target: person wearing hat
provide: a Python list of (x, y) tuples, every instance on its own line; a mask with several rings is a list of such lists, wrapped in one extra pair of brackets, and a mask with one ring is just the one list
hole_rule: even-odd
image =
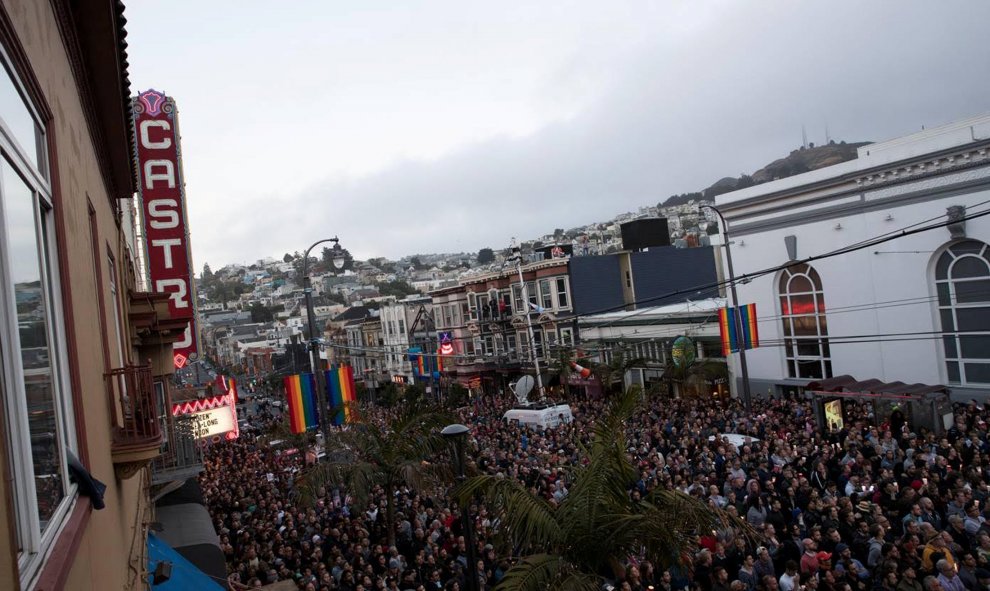
[(923, 570), (930, 572), (934, 571), (936, 563), (932, 558), (938, 556), (947, 561), (955, 568), (955, 562), (941, 533), (936, 530), (932, 529), (929, 534), (929, 538), (927, 543), (922, 552), (922, 566)]
[(823, 572), (832, 570), (832, 554), (828, 552), (824, 551), (818, 551), (816, 555), (817, 560), (819, 569), (818, 576), (820, 577)]

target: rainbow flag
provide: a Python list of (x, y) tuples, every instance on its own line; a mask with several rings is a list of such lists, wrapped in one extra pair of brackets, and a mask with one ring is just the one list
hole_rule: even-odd
[[(720, 336), (723, 356), (728, 357), (730, 353), (738, 352), (741, 341), (743, 349), (757, 348), (759, 343), (756, 308), (754, 302), (737, 308), (726, 307), (719, 311)], [(736, 313), (740, 315), (742, 335), (738, 334), (739, 327), (737, 326)]]
[(297, 434), (318, 428), (319, 422), (318, 406), (315, 399), (316, 389), (314, 375), (310, 373), (305, 373), (285, 377), (283, 381), (286, 395), (289, 418), (290, 429), (292, 433)]
[(331, 409), (338, 409), (332, 418), (332, 424), (338, 426), (346, 422), (353, 422), (356, 418), (356, 411), (352, 407), (356, 397), (353, 373), (353, 368), (348, 366), (338, 367), (325, 372), (328, 400)]

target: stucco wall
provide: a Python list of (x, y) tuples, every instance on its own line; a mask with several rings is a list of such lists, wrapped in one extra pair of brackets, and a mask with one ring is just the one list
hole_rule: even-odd
[[(932, 334), (939, 329), (931, 267), (936, 252), (951, 240), (948, 229), (937, 228), (868, 248), (811, 263), (821, 276), (825, 298), (834, 375), (850, 374), (858, 379), (948, 384), (941, 344)], [(797, 239), (797, 259), (825, 253), (929, 220), (945, 222), (946, 207), (966, 205), (968, 214), (985, 209), (990, 198), (990, 162), (986, 165), (875, 190), (866, 187), (853, 198), (858, 211), (805, 223), (798, 223), (752, 233), (743, 232), (733, 235), (732, 253), (736, 277), (780, 265), (788, 260), (784, 237), (790, 235)], [(737, 286), (742, 303), (756, 302), (761, 341), (766, 345), (747, 353), (750, 377), (755, 381), (778, 382), (787, 378), (783, 348), (778, 346), (783, 338), (777, 294), (779, 272)], [(967, 237), (990, 243), (990, 218), (983, 217), (966, 221)], [(885, 342), (837, 343), (839, 337), (858, 335), (887, 335), (912, 332), (907, 337), (885, 337)], [(811, 214), (835, 205), (833, 200), (803, 207)], [(733, 355), (734, 375), (738, 375), (738, 357)], [(785, 209), (775, 215), (788, 216), (793, 210)], [(890, 206), (875, 206), (890, 199)], [(728, 194), (725, 201), (731, 203), (734, 195)]]
[[(125, 589), (135, 574), (128, 569), (128, 560), (140, 571), (143, 518), (136, 518), (143, 479), (139, 476), (123, 482), (115, 480), (110, 450), (110, 424), (103, 377), (105, 369), (101, 343), (100, 323), (107, 325), (109, 336), (113, 337), (112, 309), (107, 281), (107, 246), (120, 264), (124, 257), (112, 209), (94, 152), (93, 145), (67, 54), (59, 33), (53, 9), (49, 2), (33, 0), (3, 0), (55, 119), (48, 133), (54, 137), (58, 155), (56, 164), (60, 182), (61, 204), (60, 215), (64, 216), (66, 235), (59, 247), (68, 254), (68, 269), (61, 270), (71, 292), (77, 350), (79, 379), (84, 409), (87, 440), (79, 444), (88, 448), (91, 473), (107, 484), (106, 509), (93, 513), (66, 584), (67, 589)], [(95, 277), (87, 198), (95, 205), (99, 239), (99, 254), (103, 277)], [(98, 290), (102, 290), (107, 300), (107, 316), (100, 319), (97, 308)], [(111, 349), (111, 359), (117, 359), (115, 350)]]

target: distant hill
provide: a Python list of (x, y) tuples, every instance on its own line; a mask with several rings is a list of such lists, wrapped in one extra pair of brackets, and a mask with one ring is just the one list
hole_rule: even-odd
[(841, 163), (857, 158), (857, 149), (872, 142), (840, 143), (833, 142), (826, 145), (806, 148), (802, 147), (794, 150), (788, 156), (774, 161), (750, 175), (743, 174), (738, 177), (723, 177), (702, 191), (673, 195), (660, 205), (666, 207), (686, 204), (691, 200), (713, 200), (717, 195)]

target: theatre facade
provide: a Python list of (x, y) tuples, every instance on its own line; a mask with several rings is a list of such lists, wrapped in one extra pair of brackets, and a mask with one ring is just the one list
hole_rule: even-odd
[[(943, 384), (953, 400), (986, 399), (990, 390), (990, 160), (990, 115), (984, 115), (858, 148), (858, 157), (847, 162), (718, 196), (717, 205), (727, 220), (740, 302), (757, 304), (760, 347), (746, 352), (753, 395), (803, 393), (812, 383), (848, 375), (847, 383), (887, 384), (880, 390), (912, 386), (911, 392)], [(733, 375), (740, 376), (738, 356), (732, 355)]]

